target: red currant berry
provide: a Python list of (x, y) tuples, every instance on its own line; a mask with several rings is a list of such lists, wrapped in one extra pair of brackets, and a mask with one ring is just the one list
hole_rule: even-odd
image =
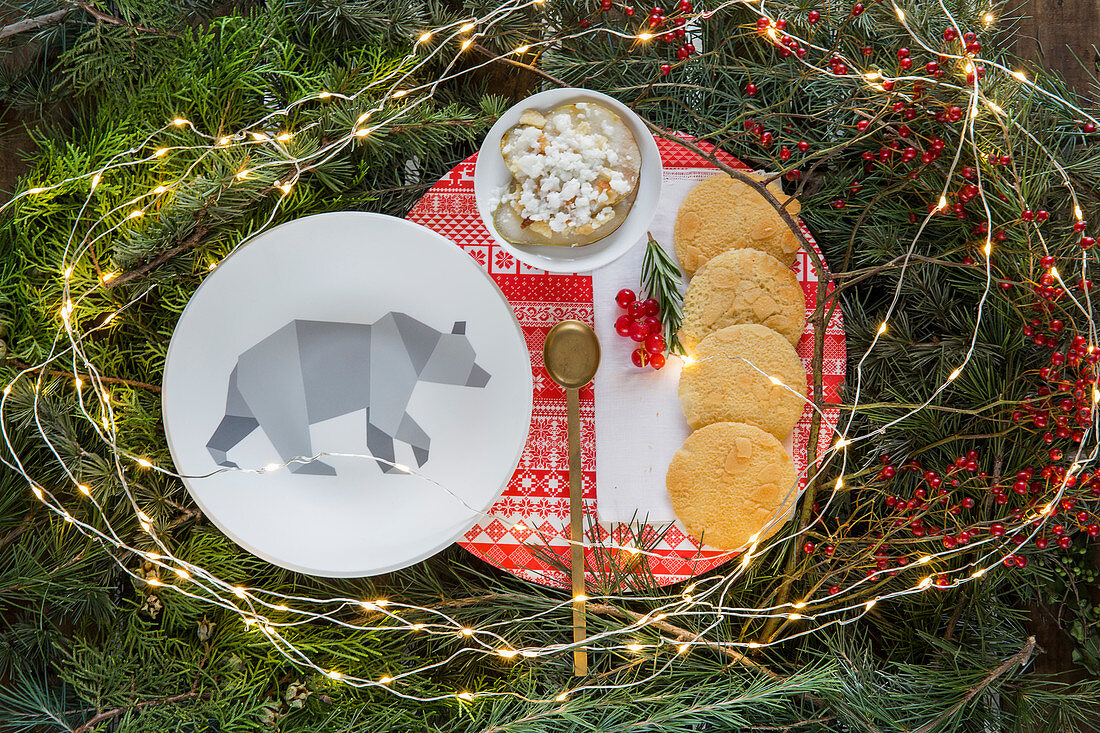
[(811, 554), (814, 550), (816, 546), (813, 542), (807, 541), (802, 545), (803, 552), (807, 554)]
[(851, 10), (851, 14), (854, 16), (858, 16), (863, 13), (864, 7), (862, 3), (856, 3)]
[(645, 308), (645, 316), (655, 317), (659, 314), (660, 310), (658, 302), (652, 298), (648, 298), (642, 301)]
[(646, 330), (647, 335), (652, 334), (660, 334), (663, 328), (661, 322), (658, 318), (651, 316), (646, 316), (642, 323)]
[(625, 309), (629, 308), (630, 304), (636, 301), (636, 294), (631, 289), (621, 289), (614, 298), (619, 307)]
[(1064, 535), (1058, 539), (1057, 543), (1060, 548), (1064, 549), (1068, 549), (1072, 544), (1072, 539), (1069, 535)]
[(668, 76), (671, 71), (671, 65), (667, 64), (662, 64), (660, 67), (660, 74), (663, 76)]
[(634, 10), (633, 6), (628, 5), (623, 7), (623, 11), (626, 16), (631, 17), (634, 15)]
[(808, 142), (804, 141), (797, 142), (797, 146), (799, 151), (804, 153), (808, 151), (810, 146)]
[(649, 355), (649, 364), (655, 369), (659, 370), (666, 364), (666, 358), (663, 353), (653, 353)]
[(1045, 537), (1039, 536), (1035, 541), (1035, 545), (1037, 549), (1043, 550), (1047, 548), (1050, 541)]
[(645, 349), (649, 354), (664, 353), (666, 345), (662, 336), (658, 332), (647, 336), (645, 340)]
[(837, 585), (833, 585), (829, 587), (829, 594), (831, 595), (835, 595), (839, 593), (841, 588)]
[(624, 337), (628, 337), (630, 334), (630, 330), (633, 322), (629, 315), (624, 314), (619, 316), (615, 323), (615, 329), (617, 334)]
[(1002, 537), (1005, 533), (1005, 528), (1003, 524), (999, 523), (994, 523), (989, 530), (991, 535), (995, 537)]
[(1083, 124), (1082, 127), (1082, 131), (1086, 133), (1091, 133), (1095, 132), (1097, 128), (1096, 124), (1090, 121)]
[(649, 357), (643, 348), (638, 348), (633, 351), (631, 355), (631, 360), (634, 365), (639, 368), (645, 367), (649, 361)]
[(629, 337), (634, 341), (639, 343), (644, 341), (648, 335), (648, 330), (644, 323), (638, 322), (633, 322), (629, 328)]

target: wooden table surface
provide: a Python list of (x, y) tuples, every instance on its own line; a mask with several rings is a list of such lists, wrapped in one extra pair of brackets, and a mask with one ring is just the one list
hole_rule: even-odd
[(1004, 32), (1015, 35), (1015, 52), (1022, 57), (1047, 68), (1060, 70), (1072, 87), (1096, 101), (1100, 101), (1100, 88), (1088, 79), (1088, 71), (1096, 73), (1100, 67), (1100, 56), (1096, 44), (1100, 43), (1100, 0), (1014, 0), (1010, 4)]

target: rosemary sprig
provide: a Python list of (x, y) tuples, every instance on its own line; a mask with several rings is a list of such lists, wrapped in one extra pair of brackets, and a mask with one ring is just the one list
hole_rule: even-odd
[(641, 289), (646, 296), (656, 300), (660, 308), (660, 316), (665, 332), (665, 338), (669, 353), (686, 354), (684, 349), (678, 338), (678, 333), (682, 320), (682, 309), (683, 295), (680, 289), (682, 282), (682, 274), (677, 264), (656, 240), (651, 233), (647, 232), (648, 240), (642, 262), (641, 277)]

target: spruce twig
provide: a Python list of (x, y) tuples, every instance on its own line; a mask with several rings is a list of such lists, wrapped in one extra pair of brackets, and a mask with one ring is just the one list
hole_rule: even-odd
[(1029, 661), (1036, 646), (1036, 640), (1035, 636), (1029, 636), (1024, 646), (1015, 654), (993, 670), (981, 681), (969, 689), (962, 699), (932, 720), (918, 728), (912, 733), (930, 733), (942, 723), (948, 720), (953, 716), (976, 696), (1001, 676), (1018, 666), (1024, 665)]

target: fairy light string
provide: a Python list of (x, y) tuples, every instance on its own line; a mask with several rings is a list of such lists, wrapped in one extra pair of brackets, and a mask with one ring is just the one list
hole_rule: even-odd
[[(591, 634), (583, 646), (593, 651), (658, 654), (665, 648), (671, 655), (648, 676), (623, 684), (584, 683), (538, 701), (514, 692), (459, 690), (423, 698), (401, 690), (401, 680), (444, 666), (466, 653), (494, 656), (516, 661), (571, 653), (577, 644), (567, 643), (534, 648), (514, 647), (503, 633), (517, 621), (505, 620), (469, 627), (439, 609), (384, 599), (315, 598), (233, 585), (201, 567), (175, 556), (158, 534), (155, 521), (141, 508), (126, 475), (132, 471), (153, 471), (172, 478), (187, 478), (119, 447), (114, 408), (102, 375), (81, 347), (84, 341), (158, 286), (154, 282), (86, 331), (77, 326), (82, 303), (100, 288), (111, 288), (124, 272), (104, 273), (96, 285), (75, 294), (71, 288), (74, 271), (95, 244), (142, 219), (160, 200), (186, 184), (199, 165), (217, 152), (250, 146), (272, 146), (285, 156), (239, 168), (234, 178), (242, 181), (272, 168), (292, 167), (293, 172), (272, 182), (279, 193), (262, 225), (233, 250), (268, 228), (302, 175), (431, 99), (439, 85), (507, 57), (597, 33), (645, 44), (655, 36), (646, 30), (634, 34), (600, 26), (529, 43), (456, 72), (457, 61), (496, 24), (516, 13), (540, 6), (543, 0), (512, 0), (481, 17), (422, 31), (398, 68), (350, 95), (326, 90), (300, 98), (230, 135), (210, 136), (180, 115), (92, 171), (19, 192), (0, 212), (17, 201), (85, 181), (87, 195), (67, 240), (62, 263), (62, 303), (57, 330), (49, 352), (39, 363), (19, 371), (0, 396), (0, 434), (8, 450), (3, 462), (21, 474), (43, 507), (107, 548), (125, 574), (159, 592), (174, 592), (236, 614), (289, 661), (354, 687), (377, 687), (409, 700), (474, 699), (506, 695), (541, 703), (560, 702), (582, 692), (629, 688), (655, 679), (694, 647), (756, 650), (811, 634), (833, 624), (852, 624), (877, 605), (899, 597), (940, 589), (929, 569), (960, 554), (950, 549), (929, 553), (894, 571), (876, 570), (850, 584), (823, 609), (812, 597), (758, 608), (729, 605), (726, 598), (751, 567), (759, 546), (756, 537), (740, 555), (731, 572), (695, 581), (681, 594), (663, 596), (599, 595), (589, 601), (649, 601), (660, 605), (632, 623)], [(62, 458), (40, 419), (39, 402), (48, 365), (67, 357), (73, 370), (78, 408), (103, 443), (110, 448), (119, 484), (145, 534), (158, 549), (150, 552), (131, 545), (111, 525), (94, 486), (81, 483)], [(428, 634), (468, 640), (473, 644), (427, 665), (370, 678), (319, 666), (286, 637), (296, 626), (322, 621), (353, 631)], [(946, 205), (949, 182), (941, 190), (939, 206), (924, 217), (903, 258), (894, 295), (882, 323), (856, 367), (856, 386), (847, 425), (834, 429), (832, 447), (798, 479), (812, 482), (839, 472), (828, 502), (841, 492), (848, 469), (847, 446), (879, 434), (930, 405), (968, 365), (975, 350), (983, 308), (993, 286), (992, 214), (978, 167), (978, 189), (987, 227), (983, 251), (985, 283), (966, 356), (925, 402), (871, 432), (854, 436), (850, 430), (860, 402), (864, 362), (888, 330), (914, 250), (932, 216)], [(40, 436), (74, 487), (102, 521), (102, 528), (70, 512), (56, 494), (30, 476), (12, 443), (3, 410), (15, 387), (26, 377), (34, 381), (33, 415)], [(1070, 481), (1096, 460), (1100, 444), (1086, 448), (1097, 426), (1096, 412), (1084, 432), (1070, 468), (1062, 473), (1050, 500), (1040, 510), (1023, 512), (1018, 522), (1007, 520), (1004, 535), (969, 542), (970, 551), (981, 548), (980, 556), (950, 571), (947, 588), (978, 580), (1003, 561), (1003, 551), (1019, 537), (1030, 542), (1055, 513)], [(284, 144), (318, 124), (312, 121), (294, 132), (278, 124), (299, 107), (335, 98), (352, 103), (374, 88), (386, 89), (344, 135), (306, 156), (292, 157)], [(119, 170), (169, 159), (177, 152), (199, 153), (182, 175), (112, 208), (92, 222), (74, 250), (80, 222), (102, 183)], [(975, 123), (983, 110), (1029, 139), (1047, 157), (1067, 188), (1078, 221), (1082, 218), (1078, 198), (1067, 171), (1045, 145), (983, 93), (978, 73), (967, 87), (939, 80), (945, 88), (965, 93), (968, 100), (964, 128), (971, 155), (981, 159)], [(1093, 116), (995, 60), (934, 50), (909, 26), (903, 8), (891, 3), (900, 24), (925, 51), (974, 67), (978, 63), (1003, 73), (1022, 89), (1035, 92), (1096, 124)], [(806, 627), (777, 639), (738, 641), (711, 640), (706, 637), (729, 617), (749, 619), (778, 618)], [(816, 50), (844, 60), (856, 73), (840, 75), (797, 57), (813, 73), (845, 78), (881, 92), (887, 83), (927, 81), (916, 75), (889, 77), (879, 69), (864, 69), (835, 49), (823, 49), (784, 30), (783, 35)], [(661, 630), (658, 622), (681, 617), (710, 618), (710, 622), (688, 640), (660, 638), (656, 643), (642, 643), (630, 635)], [(687, 21), (696, 24), (731, 6), (749, 7), (768, 20), (767, 36), (777, 42), (776, 19), (768, 15), (763, 0), (728, 0), (712, 10), (688, 14)], [(880, 583), (885, 576), (909, 571), (918, 578), (905, 586), (864, 599), (856, 598), (862, 586)], [(1050, 272), (1088, 323), (1090, 345), (1097, 341), (1088, 289), (1080, 302), (1055, 267)], [(456, 48), (439, 76), (428, 83), (409, 84), (418, 70)], [(197, 136), (206, 144), (152, 146), (154, 140), (174, 130)], [(356, 623), (345, 618), (352, 608), (379, 615), (389, 624)], [(523, 621), (554, 617), (572, 608), (568, 597)], [(132, 570), (124, 559), (130, 555), (150, 564), (157, 574), (149, 575)], [(445, 486), (406, 465), (389, 464), (425, 480), (466, 504)], [(387, 462), (373, 456), (324, 452), (292, 460), (310, 461), (328, 455)], [(605, 542), (606, 547), (642, 556), (657, 554), (640, 547)], [(261, 474), (286, 468), (286, 464), (230, 469)], [(800, 392), (748, 364), (824, 414)], [(959, 144), (945, 179), (951, 181), (963, 153)], [(792, 541), (818, 524), (825, 511), (792, 535)], [(384, 119), (388, 102), (411, 99)], [(961, 28), (941, 1), (940, 8), (961, 37)], [(1089, 257), (1081, 253), (1082, 279), (1088, 274)], [(913, 97), (898, 90), (896, 97), (915, 103)], [(1094, 385), (1092, 401), (1095, 407), (1100, 393)], [(771, 523), (786, 523), (787, 517), (776, 516)]]

